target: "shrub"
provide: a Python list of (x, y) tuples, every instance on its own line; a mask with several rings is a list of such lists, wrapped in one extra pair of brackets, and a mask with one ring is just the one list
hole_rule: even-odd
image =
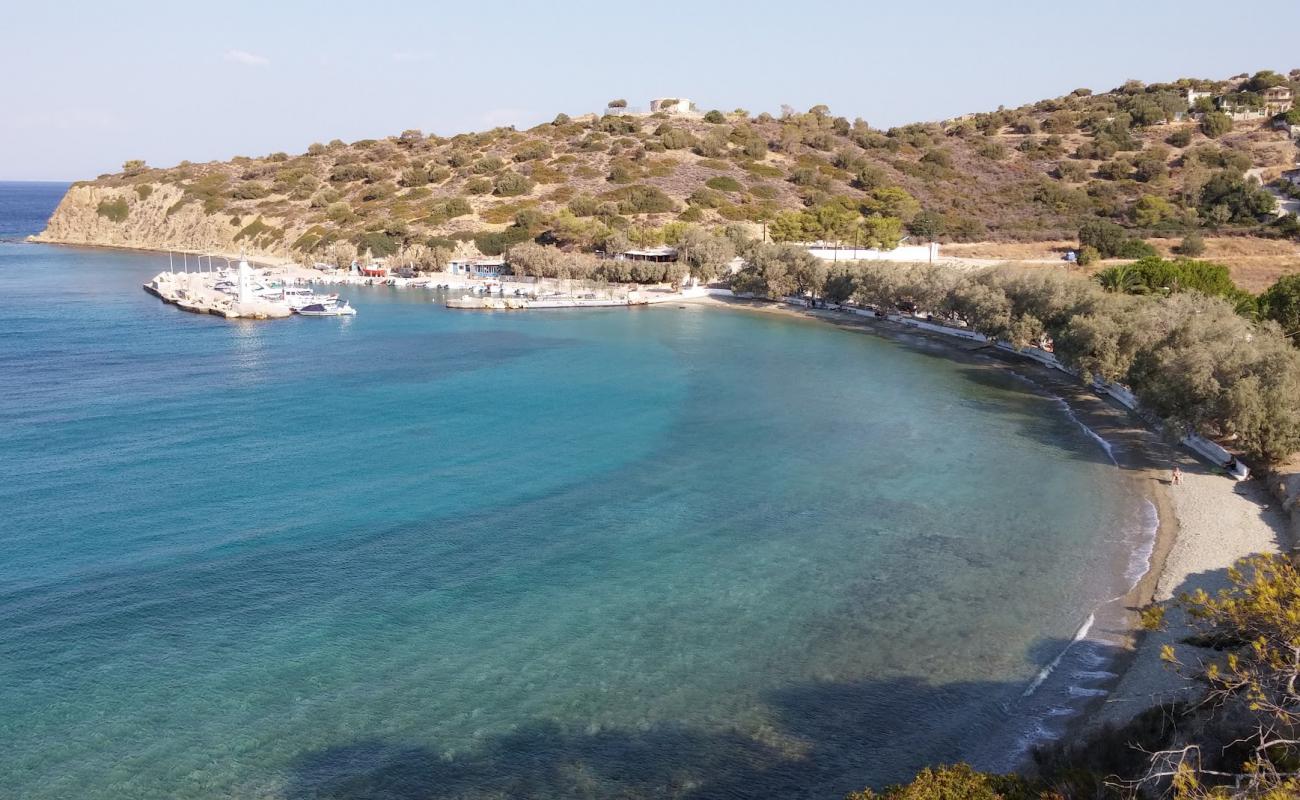
[(561, 126), (569, 124), (571, 122), (571, 118), (566, 113), (558, 113), (552, 122), (552, 125), (557, 126)]
[(704, 121), (709, 123), (716, 124), (723, 123), (726, 121), (724, 116), (721, 111), (715, 109), (710, 111), (704, 115)]
[(472, 167), (473, 172), (479, 174), (491, 174), (499, 171), (505, 166), (504, 162), (501, 158), (494, 156), (488, 156), (475, 161)]
[(766, 178), (781, 178), (785, 175), (782, 170), (766, 163), (750, 161), (743, 161), (738, 165), (744, 170), (754, 175)]
[(332, 203), (326, 208), (326, 217), (339, 224), (344, 224), (356, 218), (350, 206), (345, 202), (340, 201)]
[(448, 218), (454, 218), (474, 213), (473, 208), (468, 199), (463, 197), (455, 197), (446, 201), (443, 207), (443, 211)]
[(612, 199), (617, 201), (619, 214), (638, 214), (672, 212), (676, 210), (676, 205), (671, 198), (655, 187), (644, 185), (634, 185), (606, 194)]
[(506, 171), (497, 177), (493, 185), (493, 194), (504, 197), (524, 195), (532, 191), (534, 184), (532, 180), (521, 174), (511, 171)]
[(619, 184), (627, 184), (635, 180), (635, 176), (626, 164), (615, 164), (606, 178), (609, 182)]
[(466, 182), (465, 189), (468, 194), (475, 195), (481, 195), (490, 193), (493, 189), (493, 182), (489, 179), (481, 177), (476, 177)]
[(608, 108), (615, 108), (622, 109), (626, 108), (628, 104), (626, 99), (620, 99), (622, 98), (609, 101), (607, 105)]
[(153, 192), (153, 186), (150, 184), (139, 184), (134, 188), (140, 200), (144, 200), (151, 196)]
[(742, 185), (732, 177), (723, 175), (711, 178), (705, 182), (706, 186), (717, 191), (728, 192), (737, 192), (743, 189)]
[(401, 247), (401, 240), (385, 231), (369, 231), (358, 236), (355, 242), (359, 251), (368, 251), (377, 256), (387, 256), (396, 252)]
[(1102, 258), (1126, 258), (1137, 259), (1156, 254), (1154, 248), (1139, 239), (1130, 238), (1126, 230), (1115, 223), (1104, 220), (1093, 220), (1083, 224), (1079, 231), (1079, 241), (1082, 246), (1094, 246)]
[(1180, 244), (1174, 248), (1174, 252), (1180, 255), (1190, 257), (1196, 257), (1202, 255), (1205, 250), (1205, 245), (1202, 236), (1196, 232), (1191, 232), (1184, 237)]
[(266, 184), (254, 181), (247, 181), (236, 185), (231, 191), (230, 195), (233, 199), (244, 200), (260, 199), (270, 195), (270, 189)]
[(408, 188), (426, 186), (430, 181), (430, 173), (424, 166), (415, 166), (404, 171), (398, 181), (399, 185)]
[(1230, 117), (1223, 113), (1218, 111), (1206, 113), (1203, 117), (1201, 123), (1201, 130), (1208, 138), (1217, 138), (1222, 135), (1229, 132), (1233, 129), (1233, 123)]
[(1097, 248), (1091, 245), (1085, 245), (1080, 248), (1077, 257), (1077, 263), (1082, 266), (1089, 266), (1097, 262), (1101, 259), (1101, 255)]
[(636, 121), (628, 117), (613, 115), (606, 115), (599, 120), (597, 126), (599, 130), (608, 133), (622, 135), (636, 133), (638, 129)]
[(107, 199), (99, 201), (96, 210), (98, 215), (106, 218), (115, 223), (121, 223), (126, 219), (129, 213), (129, 206), (125, 198), (115, 198), (111, 200)]
[(364, 165), (357, 163), (341, 163), (334, 166), (328, 177), (329, 181), (335, 183), (346, 183), (364, 180), (368, 177), (368, 170)]
[(519, 162), (550, 158), (552, 154), (551, 146), (543, 140), (537, 139), (526, 143), (514, 151), (513, 158), (514, 161)]
[(499, 255), (512, 245), (526, 241), (532, 237), (527, 229), (516, 226), (512, 226), (500, 232), (487, 232), (474, 235), (473, 240), (476, 246), (484, 255), (493, 256)]
[(1172, 146), (1181, 148), (1186, 147), (1190, 144), (1193, 138), (1192, 130), (1188, 128), (1183, 128), (1172, 133), (1165, 139), (1166, 143)]
[(995, 141), (989, 141), (981, 144), (977, 151), (979, 155), (990, 160), (999, 161), (1006, 159), (1008, 155), (1007, 148), (999, 142)]

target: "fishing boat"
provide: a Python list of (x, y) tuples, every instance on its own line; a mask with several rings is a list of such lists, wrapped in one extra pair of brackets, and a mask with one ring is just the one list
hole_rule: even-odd
[(338, 316), (352, 316), (358, 312), (346, 301), (335, 303), (314, 303), (295, 309), (295, 312), (303, 316), (319, 317)]

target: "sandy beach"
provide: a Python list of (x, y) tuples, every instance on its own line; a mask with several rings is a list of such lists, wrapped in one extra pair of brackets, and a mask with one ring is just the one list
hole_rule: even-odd
[[(1199, 657), (1196, 649), (1179, 643), (1189, 634), (1185, 616), (1174, 606), (1167, 611), (1165, 629), (1148, 633), (1139, 629), (1138, 611), (1153, 601), (1165, 603), (1198, 587), (1213, 592), (1227, 585), (1226, 571), (1238, 560), (1253, 554), (1288, 551), (1286, 514), (1259, 479), (1237, 482), (1194, 458), (1188, 450), (1170, 444), (1122, 407), (1098, 396), (1065, 375), (1029, 360), (880, 320), (830, 311), (805, 309), (767, 301), (752, 301), (713, 296), (690, 301), (815, 321), (901, 340), (925, 339), (946, 344), (955, 359), (971, 360), (977, 357), (1000, 362), (1066, 402), (1079, 421), (1111, 444), (1116, 464), (1156, 507), (1159, 523), (1148, 570), (1127, 595), (1116, 600), (1117, 610), (1088, 634), (1115, 646), (1117, 677), (1078, 724), (1085, 727), (1103, 723), (1121, 723), (1153, 705), (1186, 696), (1195, 687), (1161, 662), (1160, 653), (1164, 644), (1178, 644), (1185, 660)], [(1172, 486), (1171, 471), (1175, 464), (1183, 471), (1182, 483)]]

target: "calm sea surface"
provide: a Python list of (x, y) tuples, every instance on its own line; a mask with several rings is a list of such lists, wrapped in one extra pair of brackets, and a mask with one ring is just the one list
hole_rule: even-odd
[[(237, 323), (180, 313), (139, 289), (167, 257), (0, 241), (0, 798), (46, 799), (841, 796), (846, 790), (902, 778), (924, 763), (967, 758), (991, 768), (1078, 706), (1097, 654), (1082, 653), (1029, 697), (1024, 689), (1057, 656), (1098, 603), (1127, 587), (1115, 572), (1140, 534), (1140, 509), (1102, 449), (1053, 400), (994, 370), (956, 363), (928, 348), (762, 315), (693, 308), (499, 314), (446, 311), (427, 291), (351, 289), (356, 318)], [(63, 187), (0, 183), (0, 237), (39, 231)]]

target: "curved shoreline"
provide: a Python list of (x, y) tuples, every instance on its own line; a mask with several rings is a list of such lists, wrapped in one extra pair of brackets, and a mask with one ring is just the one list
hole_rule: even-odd
[[(1185, 635), (1186, 625), (1176, 612), (1169, 614), (1167, 631), (1148, 633), (1139, 629), (1137, 612), (1153, 601), (1164, 601), (1201, 585), (1210, 592), (1222, 585), (1225, 570), (1238, 559), (1257, 552), (1274, 552), (1284, 549), (1286, 522), (1258, 479), (1239, 485), (1213, 473), (1179, 448), (1164, 441), (1121, 405), (1097, 394), (1036, 361), (981, 343), (967, 342), (881, 319), (791, 306), (777, 302), (714, 296), (680, 298), (673, 302), (716, 306), (754, 313), (764, 313), (876, 335), (912, 347), (920, 340), (933, 344), (951, 359), (1020, 375), (1042, 393), (1063, 403), (1068, 415), (1103, 446), (1118, 469), (1156, 509), (1158, 524), (1146, 569), (1128, 591), (1089, 610), (1089, 614), (1116, 603), (1116, 617), (1084, 626), (1056, 661), (1082, 639), (1096, 639), (1115, 646), (1102, 687), (1066, 725), (1066, 736), (1104, 723), (1119, 724), (1153, 705), (1176, 698), (1189, 690), (1188, 683), (1164, 668), (1159, 656), (1162, 645), (1177, 642)], [(57, 246), (99, 248), (161, 254), (163, 250), (74, 242), (60, 242), (30, 238), (27, 242)], [(1176, 464), (1185, 471), (1184, 487), (1168, 486), (1168, 470)]]
[[(1058, 656), (1058, 660), (1082, 638), (1095, 638), (1115, 646), (1109, 670), (1114, 674), (1066, 726), (1066, 736), (1095, 729), (1103, 724), (1120, 725), (1147, 708), (1176, 698), (1190, 689), (1189, 683), (1165, 668), (1159, 656), (1163, 645), (1178, 642), (1187, 635), (1186, 622), (1175, 609), (1168, 616), (1165, 631), (1147, 632), (1140, 628), (1138, 611), (1153, 602), (1163, 602), (1200, 586), (1211, 592), (1223, 585), (1227, 569), (1237, 560), (1257, 552), (1276, 552), (1285, 548), (1285, 517), (1258, 478), (1238, 484), (1210, 470), (1182, 449), (1167, 442), (1119, 403), (1102, 397), (1036, 361), (987, 346), (980, 346), (877, 318), (795, 307), (777, 302), (711, 296), (690, 301), (743, 311), (772, 314), (886, 338), (904, 345), (921, 340), (941, 346), (948, 356), (963, 362), (999, 368), (1026, 379), (1036, 389), (1063, 402), (1069, 417), (1101, 442), (1116, 465), (1156, 510), (1158, 525), (1145, 570), (1128, 591), (1099, 605), (1091, 614), (1114, 603), (1118, 606), (1117, 623), (1093, 622)], [(1167, 476), (1175, 464), (1184, 471), (1184, 484), (1175, 488)], [(1036, 676), (1030, 687), (1043, 680)]]

